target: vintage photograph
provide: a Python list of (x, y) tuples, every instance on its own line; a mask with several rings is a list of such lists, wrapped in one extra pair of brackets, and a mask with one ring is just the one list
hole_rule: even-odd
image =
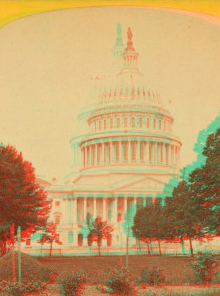
[[(1, 94), (0, 125), (1, 136), (0, 161), (0, 295), (12, 296), (23, 295), (153, 295), (157, 296), (220, 295), (220, 176), (220, 17), (190, 10), (156, 6), (101, 6), (88, 7), (62, 8), (22, 15), (0, 27), (0, 90)], [(25, 8), (28, 1), (21, 1)]]

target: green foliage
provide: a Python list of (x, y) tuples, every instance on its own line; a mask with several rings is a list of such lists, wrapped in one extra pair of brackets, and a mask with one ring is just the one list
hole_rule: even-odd
[(135, 295), (134, 284), (131, 279), (130, 276), (128, 269), (123, 266), (119, 265), (107, 269), (105, 276), (104, 284), (107, 288), (109, 293), (110, 292), (117, 293), (120, 295)]
[(60, 293), (63, 296), (75, 296), (82, 295), (86, 281), (87, 281), (85, 274), (83, 271), (76, 268), (75, 268), (71, 270), (72, 271), (62, 273), (59, 277), (58, 280), (58, 282)]
[(14, 282), (16, 283), (1, 282), (0, 287), (0, 296), (22, 296), (30, 293), (34, 295), (40, 295), (44, 294), (45, 295), (46, 288), (46, 284), (35, 278), (32, 276), (28, 276), (25, 281), (23, 281), (20, 283)]
[(142, 269), (141, 274), (141, 282), (145, 284), (152, 285), (157, 285), (165, 282), (165, 270), (162, 268), (155, 266), (152, 267), (154, 268), (145, 267)]
[(217, 272), (218, 262), (216, 258), (212, 253), (208, 252), (199, 252), (197, 257), (196, 257), (191, 261), (187, 264), (191, 269), (193, 273), (195, 281), (198, 283), (210, 283), (212, 280), (217, 274)]
[(55, 283), (58, 277), (58, 273), (57, 269), (49, 266), (43, 266), (41, 269), (41, 278), (42, 282), (51, 283)]

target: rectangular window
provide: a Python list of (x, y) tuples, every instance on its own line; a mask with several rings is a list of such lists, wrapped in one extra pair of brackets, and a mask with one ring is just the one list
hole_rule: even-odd
[(120, 118), (117, 118), (117, 128), (120, 128)]
[(128, 125), (128, 120), (126, 116), (124, 119), (124, 126), (127, 127)]
[(56, 206), (60, 206), (60, 201), (56, 201), (55, 204)]
[(155, 130), (156, 126), (156, 119), (154, 119), (153, 122), (153, 127)]
[(110, 127), (112, 130), (113, 126), (113, 119), (111, 117), (110, 122)]
[(106, 120), (104, 120), (104, 130), (106, 130)]
[(140, 118), (140, 123), (139, 121), (140, 127), (141, 129), (143, 125), (143, 123), (142, 118)]
[(147, 127), (148, 129), (150, 125), (149, 118), (147, 118)]
[(132, 127), (135, 127), (135, 119), (136, 118), (132, 117)]
[(99, 120), (99, 132), (101, 129), (101, 122)]

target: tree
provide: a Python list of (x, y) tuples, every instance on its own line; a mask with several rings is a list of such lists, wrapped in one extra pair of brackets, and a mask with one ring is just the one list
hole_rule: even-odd
[(133, 234), (136, 239), (146, 242), (148, 246), (148, 252), (150, 255), (150, 249), (149, 244), (153, 237), (151, 227), (151, 216), (153, 208), (153, 205), (151, 204), (147, 204), (146, 207), (138, 209), (134, 218), (134, 224), (132, 228)]
[(57, 224), (53, 221), (49, 222), (48, 222), (45, 230), (42, 234), (40, 238), (40, 240), (36, 241), (42, 245), (46, 242), (50, 244), (50, 257), (52, 254), (52, 249), (53, 243), (55, 243), (62, 244), (60, 240), (59, 239), (59, 234), (57, 234)]
[(198, 168), (193, 171), (189, 176), (189, 181), (191, 184), (191, 193), (199, 206), (202, 210), (201, 218), (201, 222), (206, 230), (211, 236), (220, 235), (220, 127), (216, 132), (208, 135), (206, 142), (206, 144), (203, 149), (203, 154), (206, 158), (205, 164)]
[(23, 159), (22, 153), (18, 153), (14, 147), (10, 146), (5, 146), (1, 144), (0, 147), (0, 235), (1, 245), (6, 245), (6, 241), (10, 239), (10, 227), (13, 222), (15, 225), (15, 237), (18, 226), (21, 226), (22, 231), (25, 231), (25, 234), (34, 232), (38, 230), (38, 226), (43, 224), (46, 225), (51, 205), (50, 201), (47, 199), (47, 195), (36, 181), (34, 170), (31, 163)]
[(207, 233), (204, 228), (204, 224), (202, 222), (204, 211), (198, 202), (194, 195), (192, 195), (191, 188), (190, 184), (185, 181), (181, 181), (174, 189), (171, 197), (166, 199), (165, 211), (166, 227), (166, 239), (171, 241), (177, 238), (189, 239), (191, 252), (191, 256), (193, 257), (193, 253), (192, 240), (194, 239), (198, 240), (202, 240), (208, 237)]
[(108, 221), (104, 221), (101, 219), (103, 218), (98, 216), (92, 223), (92, 224), (90, 228), (90, 234), (89, 234), (92, 240), (92, 241), (96, 241), (98, 246), (99, 252), (99, 256), (101, 255), (100, 250), (101, 244), (103, 239), (107, 239), (108, 235), (112, 233), (113, 231), (113, 229), (111, 225), (108, 225)]

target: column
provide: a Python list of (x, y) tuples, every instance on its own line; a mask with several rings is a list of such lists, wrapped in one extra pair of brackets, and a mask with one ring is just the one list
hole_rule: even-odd
[(115, 202), (114, 207), (115, 205), (114, 209), (115, 213), (114, 218), (116, 219), (114, 219), (117, 224), (118, 211), (117, 210), (118, 206), (117, 205), (117, 196), (115, 196)]
[(94, 213), (93, 212), (94, 220), (97, 216), (97, 212), (96, 205), (96, 197), (94, 197), (93, 200), (94, 204), (93, 202), (93, 211)]
[(110, 146), (110, 162), (113, 163), (114, 161), (113, 157), (114, 153), (113, 148), (113, 142), (111, 141), (109, 142)]
[(155, 165), (156, 161), (156, 143), (157, 142), (153, 141), (153, 162)]
[(106, 218), (106, 207), (107, 209), (106, 204), (107, 199), (105, 196), (103, 199), (103, 221), (104, 221), (108, 220)]
[(77, 197), (75, 196), (73, 200), (73, 224), (76, 225), (77, 223)]
[(146, 143), (145, 148), (145, 163), (149, 163), (149, 142), (147, 141), (145, 141), (145, 145)]
[(129, 138), (128, 143), (128, 163), (132, 162), (131, 161), (131, 141)]
[(171, 165), (171, 146), (172, 145), (168, 144), (168, 165)]
[(136, 213), (137, 205), (137, 201), (136, 197), (134, 197), (133, 208), (133, 220), (134, 218)]
[(158, 148), (158, 142), (155, 142), (156, 148), (156, 163), (157, 165), (159, 163), (158, 159), (159, 159), (158, 155), (159, 157)]
[(122, 140), (118, 141), (119, 148), (118, 146), (119, 150), (119, 163), (123, 163), (122, 162), (124, 158), (124, 156), (122, 154), (122, 141), (120, 141)]
[(87, 166), (87, 160), (88, 162), (87, 153), (87, 146), (86, 143), (84, 148), (85, 150), (85, 169)]
[(163, 162), (166, 166), (166, 143), (163, 143)]
[(124, 197), (124, 221), (127, 221), (127, 197), (128, 196)]
[(97, 143), (94, 143), (94, 166), (98, 165), (97, 164)]
[(137, 139), (136, 146), (136, 162), (140, 162), (140, 145), (141, 143), (139, 139)]
[(86, 214), (87, 206), (86, 197), (84, 197), (84, 206), (83, 215), (83, 219), (86, 219)]
[(63, 224), (66, 225), (67, 223), (67, 198), (63, 198), (63, 210), (62, 214), (63, 216)]
[(104, 155), (105, 157), (104, 152), (104, 147), (105, 149), (104, 145), (105, 145), (103, 141), (101, 144), (101, 163), (104, 164)]

